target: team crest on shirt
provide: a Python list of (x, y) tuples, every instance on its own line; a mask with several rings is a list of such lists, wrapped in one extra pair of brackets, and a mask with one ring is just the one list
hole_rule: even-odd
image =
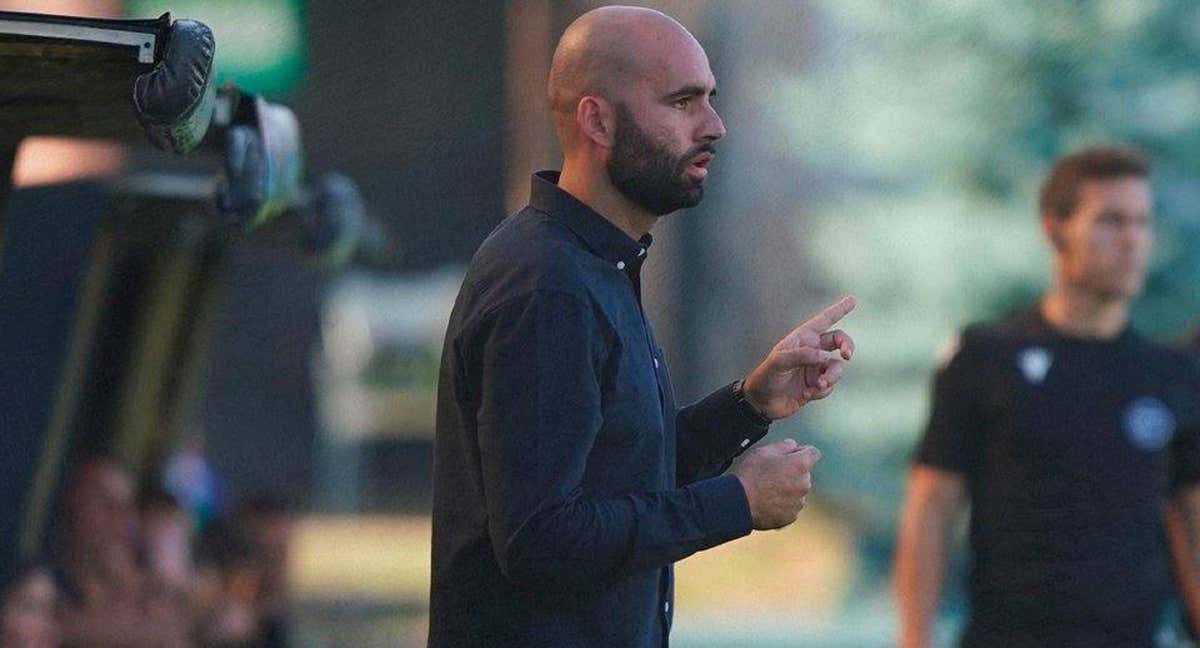
[(1053, 362), (1053, 358), (1050, 352), (1042, 347), (1030, 347), (1020, 352), (1017, 357), (1017, 365), (1026, 380), (1031, 384), (1038, 385), (1043, 382)]
[(1152, 397), (1143, 397), (1135, 400), (1127, 406), (1124, 416), (1124, 424), (1126, 437), (1133, 446), (1147, 452), (1158, 451), (1165, 447), (1172, 437), (1176, 427), (1176, 419), (1170, 408), (1159, 399)]

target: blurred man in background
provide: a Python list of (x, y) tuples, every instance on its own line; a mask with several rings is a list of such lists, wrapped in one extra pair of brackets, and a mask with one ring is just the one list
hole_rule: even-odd
[(171, 591), (186, 596), (194, 579), (194, 569), (192, 552), (193, 540), (193, 523), (189, 514), (174, 496), (161, 487), (151, 487), (144, 490), (139, 497), (138, 508), (138, 531), (141, 561), (149, 578), (165, 591)]
[(10, 581), (0, 591), (0, 646), (7, 648), (55, 648), (60, 645), (60, 632), (57, 618), (58, 590), (51, 569), (46, 565), (39, 563), (30, 563), (17, 568)]
[(844, 298), (785, 337), (753, 372), (692, 406), (677, 410), (665, 361), (642, 310), (640, 272), (651, 241), (650, 230), (661, 216), (700, 203), (715, 144), (726, 131), (712, 104), (716, 84), (703, 49), (691, 34), (671, 18), (649, 9), (606, 7), (584, 14), (566, 30), (554, 54), (547, 91), (565, 161), (561, 174), (543, 171), (533, 177), (530, 206), (498, 226), (474, 257), (449, 322), (440, 374), (434, 468), (433, 563), (429, 645), (438, 647), (503, 646), (665, 647), (672, 620), (673, 562), (757, 530), (789, 525), (804, 505), (818, 451), (789, 440), (752, 450), (731, 474), (721, 475), (732, 459), (766, 434), (770, 421), (790, 416), (807, 402), (829, 396), (854, 348), (849, 336), (829, 329), (855, 306)]
[(217, 520), (203, 532), (197, 550), (197, 596), (200, 620), (197, 636), (203, 646), (265, 646), (262, 610), (260, 606), (264, 570), (262, 559), (249, 532), (234, 522), (226, 520)]
[(262, 620), (261, 647), (270, 648), (289, 645), (290, 623), (290, 589), (288, 570), (292, 554), (293, 534), (293, 520), (290, 508), (282, 498), (262, 495), (248, 500), (239, 509), (238, 522), (245, 531), (261, 563), (262, 575), (257, 603)]
[(188, 601), (178, 592), (162, 587), (151, 571), (146, 569), (138, 554), (139, 538), (132, 475), (118, 463), (107, 457), (85, 459), (71, 477), (65, 499), (65, 508), (59, 522), (61, 537), (56, 558), (64, 586), (62, 625), (64, 644), (72, 646), (188, 646), (193, 620)]
[[(929, 646), (956, 515), (969, 501), (972, 568), (968, 585), (970, 612), (962, 639), (963, 646), (1150, 646), (1171, 587), (1170, 558), (1163, 520), (1170, 505), (1170, 524), (1182, 540), (1173, 544), (1182, 582), (1195, 582), (1200, 532), (1200, 372), (1191, 359), (1145, 340), (1129, 327), (1129, 306), (1142, 290), (1154, 241), (1149, 165), (1139, 152), (1119, 148), (1091, 148), (1059, 160), (1043, 186), (1040, 198), (1041, 225), (1054, 253), (1053, 284), (1037, 305), (998, 323), (968, 327), (936, 377), (929, 425), (917, 448), (900, 525), (896, 575), (902, 647)], [(1195, 592), (1185, 593), (1191, 607), (1200, 603)]]

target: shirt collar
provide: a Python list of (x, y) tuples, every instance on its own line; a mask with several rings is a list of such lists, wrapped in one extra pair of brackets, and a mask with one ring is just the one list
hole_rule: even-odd
[(540, 171), (532, 176), (530, 205), (566, 225), (595, 254), (632, 276), (637, 274), (647, 255), (647, 251), (653, 240), (649, 233), (635, 241), (610, 221), (558, 186), (559, 171)]
[(1060, 330), (1047, 320), (1043, 311), (1041, 301), (1037, 301), (1032, 307), (1027, 309), (1023, 317), (1028, 328), (1034, 334), (1044, 338), (1055, 339), (1100, 345), (1118, 345), (1127, 344), (1133, 340), (1137, 335), (1128, 320), (1122, 330), (1111, 338), (1097, 338), (1075, 335)]

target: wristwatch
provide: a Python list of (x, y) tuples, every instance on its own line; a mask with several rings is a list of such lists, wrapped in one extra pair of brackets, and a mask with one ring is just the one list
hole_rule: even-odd
[(738, 380), (733, 383), (733, 395), (738, 407), (743, 411), (757, 424), (763, 426), (769, 425), (773, 420), (763, 414), (750, 402), (745, 393), (743, 387), (744, 380)]

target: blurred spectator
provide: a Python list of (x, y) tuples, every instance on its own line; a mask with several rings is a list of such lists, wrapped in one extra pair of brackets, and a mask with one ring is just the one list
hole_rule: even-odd
[(45, 564), (31, 563), (19, 568), (11, 581), (0, 594), (3, 609), (0, 613), (0, 646), (7, 648), (50, 648), (60, 645), (60, 630), (55, 616), (58, 593), (51, 571)]
[(274, 648), (290, 645), (288, 614), (289, 606), (287, 568), (290, 555), (292, 523), (288, 507), (282, 500), (271, 497), (254, 497), (242, 504), (232, 519), (215, 521), (202, 535), (197, 552), (198, 598), (203, 614), (201, 641), (206, 646), (250, 646)]
[(203, 646), (246, 647), (263, 645), (262, 615), (259, 605), (263, 579), (263, 565), (248, 534), (242, 529), (223, 521), (216, 521), (202, 535), (197, 554), (198, 600), (201, 610), (200, 639)]
[(290, 645), (287, 638), (288, 632), (289, 591), (288, 570), (291, 553), (292, 529), (292, 518), (289, 507), (282, 499), (269, 496), (261, 496), (250, 499), (239, 508), (238, 524), (246, 531), (260, 562), (262, 571), (258, 602), (263, 619), (263, 645), (273, 648)]
[(139, 576), (136, 558), (136, 522), (133, 498), (133, 481), (128, 472), (115, 461), (105, 458), (93, 458), (83, 462), (71, 478), (66, 492), (64, 514), (59, 522), (60, 538), (58, 561), (63, 571), (69, 597), (84, 601), (122, 599), (134, 588)]
[(193, 583), (192, 546), (192, 518), (173, 495), (160, 487), (152, 486), (142, 493), (139, 504), (140, 537), (145, 566), (150, 577), (160, 585), (175, 592), (186, 593)]
[(163, 647), (188, 646), (192, 617), (186, 599), (159, 586), (146, 572), (137, 559), (137, 522), (135, 514), (132, 477), (121, 465), (109, 458), (100, 457), (85, 460), (71, 477), (59, 526), (58, 559), (65, 596), (62, 614), (62, 631), (64, 643), (69, 646), (154, 646)]

